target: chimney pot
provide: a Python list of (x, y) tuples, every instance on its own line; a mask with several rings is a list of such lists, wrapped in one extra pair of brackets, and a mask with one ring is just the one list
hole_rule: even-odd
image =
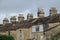
[(33, 19), (33, 14), (29, 14), (28, 12), (27, 16), (27, 20)]
[(42, 8), (38, 8), (38, 11), (37, 15), (38, 13), (38, 18), (43, 18), (44, 16), (44, 10)]
[(3, 24), (5, 24), (9, 23), (9, 20), (6, 18), (3, 19)]
[(16, 16), (11, 16), (10, 21), (13, 23), (17, 22), (16, 21)]
[(57, 9), (55, 7), (51, 7), (49, 11), (50, 11), (50, 16), (53, 16), (57, 14)]
[(24, 15), (23, 14), (19, 14), (18, 17), (18, 22), (20, 22), (24, 20)]

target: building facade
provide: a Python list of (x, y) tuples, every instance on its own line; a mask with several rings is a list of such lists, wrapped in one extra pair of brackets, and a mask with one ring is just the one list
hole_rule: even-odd
[(49, 16), (45, 17), (44, 14), (44, 10), (39, 8), (37, 14), (38, 17), (37, 18), (33, 18), (33, 15), (29, 13), (27, 16), (27, 20), (24, 20), (24, 18), (23, 14), (19, 14), (18, 18), (18, 22), (16, 21), (16, 17), (14, 16), (11, 17), (10, 20), (11, 23), (8, 22), (10, 21), (6, 18), (3, 19), (3, 24), (0, 25), (0, 34), (5, 35), (9, 35), (13, 36), (15, 40), (47, 40), (45, 39), (50, 38), (51, 34), (54, 35), (58, 34), (59, 32), (60, 34), (60, 14), (57, 13), (57, 9), (54, 7), (53, 7), (49, 10), (50, 12)]

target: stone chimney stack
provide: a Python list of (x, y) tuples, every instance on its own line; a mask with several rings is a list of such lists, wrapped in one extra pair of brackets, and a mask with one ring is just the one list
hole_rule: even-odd
[(3, 24), (5, 24), (9, 23), (9, 20), (6, 18), (3, 19)]
[(55, 7), (51, 7), (49, 11), (50, 11), (50, 16), (56, 15), (57, 13), (57, 9)]
[(19, 14), (18, 18), (18, 22), (20, 22), (24, 20), (24, 18), (23, 14)]
[(38, 18), (43, 18), (44, 16), (44, 10), (39, 8), (38, 7), (38, 11), (37, 14)]
[(16, 21), (16, 16), (11, 16), (10, 21), (11, 23), (15, 23)]
[(29, 14), (28, 12), (27, 16), (27, 20), (33, 19), (33, 14)]

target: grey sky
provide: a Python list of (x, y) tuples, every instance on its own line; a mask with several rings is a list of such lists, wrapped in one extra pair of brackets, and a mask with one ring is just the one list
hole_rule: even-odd
[(60, 0), (0, 0), (0, 16), (1, 14), (0, 19), (0, 23), (2, 23), (3, 18), (6, 17), (7, 17), (9, 20), (10, 16), (16, 15), (14, 16), (18, 16), (19, 13), (23, 13), (26, 19), (26, 16), (29, 11), (30, 12), (32, 13), (34, 17), (37, 17), (37, 11), (38, 7), (43, 8), (45, 12), (45, 16), (48, 16), (49, 15), (49, 11), (50, 7), (56, 7), (58, 11), (59, 12), (60, 12), (60, 8), (58, 7), (60, 7), (59, 3), (60, 5)]

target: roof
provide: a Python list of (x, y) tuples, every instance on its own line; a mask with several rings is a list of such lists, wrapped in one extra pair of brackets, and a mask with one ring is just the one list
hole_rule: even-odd
[[(60, 14), (58, 14), (54, 16), (50, 16), (42, 18), (35, 18), (30, 20), (26, 20), (19, 22), (13, 23), (9, 23), (1, 26), (0, 28), (0, 32), (6, 31), (10, 30), (8, 31), (13, 30), (15, 30), (21, 28), (29, 28), (33, 25), (37, 25), (38, 23), (43, 24), (53, 23), (60, 22)], [(47, 27), (43, 28), (47, 30), (49, 30), (45, 28)], [(48, 25), (47, 24), (47, 26), (48, 26)], [(55, 27), (55, 26), (54, 25), (54, 27)], [(50, 28), (49, 27), (49, 29), (50, 29)]]
[(0, 28), (2, 25), (4, 24), (0, 24)]
[(31, 20), (26, 20), (19, 22), (13, 23), (9, 23), (1, 26), (0, 31), (1, 32), (7, 31), (14, 30), (21, 28), (30, 28), (28, 27), (32, 26), (31, 21), (35, 20), (33, 19)]
[(45, 30), (43, 31), (46, 32), (59, 26), (60, 24), (57, 25), (52, 27)]

